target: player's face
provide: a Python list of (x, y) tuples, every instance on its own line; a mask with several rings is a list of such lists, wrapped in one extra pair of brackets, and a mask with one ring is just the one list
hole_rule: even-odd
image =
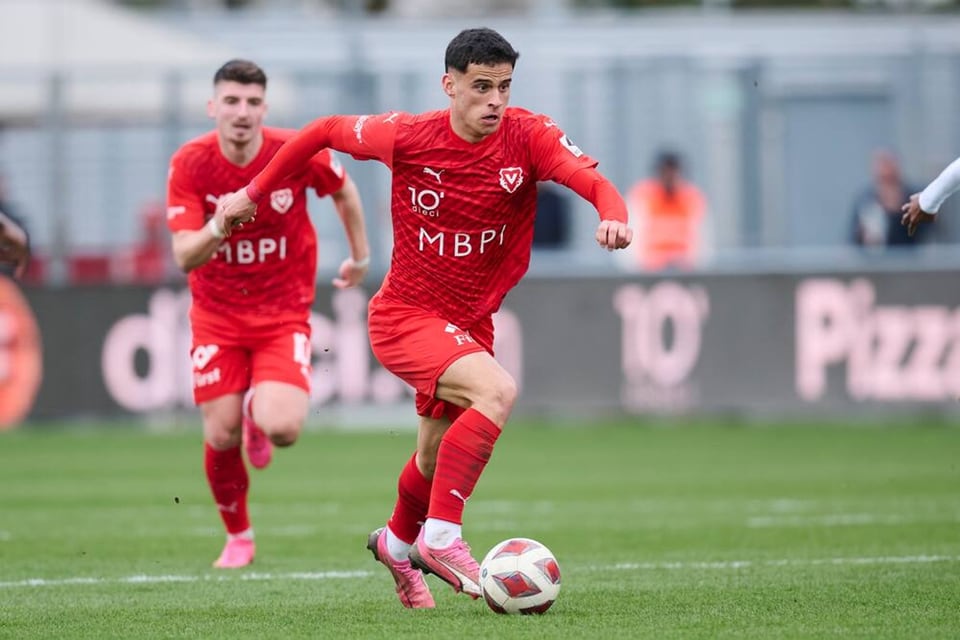
[(456, 133), (469, 142), (477, 142), (497, 131), (509, 101), (513, 68), (508, 62), (495, 65), (482, 65), (470, 64), (464, 73), (453, 70), (443, 76), (443, 89), (451, 99), (451, 123)]
[(243, 84), (231, 81), (224, 81), (216, 84), (214, 96), (208, 103), (208, 115), (214, 119), (221, 139), (237, 146), (242, 146), (258, 138), (267, 108), (265, 100), (265, 88), (257, 84)]

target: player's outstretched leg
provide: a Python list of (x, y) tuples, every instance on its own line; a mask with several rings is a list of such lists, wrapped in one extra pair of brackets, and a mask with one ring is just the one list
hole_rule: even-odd
[(435, 602), (420, 570), (413, 567), (408, 557), (398, 561), (389, 553), (386, 540), (387, 536), (386, 526), (372, 532), (368, 538), (367, 547), (372, 553), (375, 559), (385, 565), (392, 575), (396, 585), (396, 592), (402, 604), (408, 608), (434, 608)]
[(475, 599), (481, 596), (481, 590), (479, 584), (479, 565), (472, 555), (468, 544), (461, 538), (456, 538), (452, 544), (443, 548), (428, 547), (424, 538), (424, 533), (422, 530), (410, 552), (410, 564), (426, 573), (431, 573), (451, 585), (456, 592), (462, 592)]
[(251, 387), (245, 394), (242, 405), (242, 424), (243, 444), (250, 464), (257, 469), (262, 469), (270, 464), (272, 457), (273, 445), (266, 433), (256, 425), (253, 419), (252, 404), (254, 391)]

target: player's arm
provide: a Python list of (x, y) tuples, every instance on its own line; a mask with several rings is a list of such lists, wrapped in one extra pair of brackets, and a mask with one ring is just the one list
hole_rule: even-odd
[(595, 236), (599, 245), (611, 251), (626, 248), (631, 243), (633, 232), (628, 226), (628, 215), (626, 203), (614, 185), (596, 169), (597, 162), (588, 156), (563, 133), (552, 119), (539, 115), (530, 133), (531, 156), (540, 180), (552, 180), (569, 188), (593, 205), (599, 214), (600, 220)]
[(355, 286), (361, 282), (369, 269), (370, 261), (370, 250), (365, 225), (364, 212), (359, 192), (351, 178), (347, 175), (342, 187), (331, 195), (336, 209), (344, 228), (350, 249), (350, 256), (342, 262), (339, 271), (339, 277), (333, 280), (333, 284), (340, 289)]
[(918, 198), (920, 207), (924, 212), (936, 214), (944, 201), (952, 194), (960, 188), (960, 158), (957, 158), (941, 172), (942, 173), (920, 193)]
[(218, 212), (204, 224), (203, 196), (193, 187), (191, 172), (184, 166), (183, 157), (178, 153), (172, 160), (167, 185), (167, 223), (172, 235), (172, 250), (175, 263), (182, 271), (186, 273), (206, 263), (214, 255), (225, 236), (223, 217)]
[(172, 234), (172, 246), (175, 263), (183, 272), (187, 273), (209, 261), (216, 252), (226, 235), (216, 217), (212, 217), (209, 222), (199, 229), (177, 231)]
[(634, 232), (628, 225), (628, 215), (626, 203), (614, 185), (593, 167), (585, 167), (577, 170), (560, 182), (565, 185), (593, 205), (597, 211), (601, 221), (596, 232), (596, 239), (599, 245), (609, 250), (622, 249), (630, 245)]
[(909, 235), (913, 235), (919, 223), (933, 221), (943, 202), (952, 194), (960, 188), (960, 158), (957, 158), (942, 171), (940, 175), (927, 186), (921, 193), (912, 195), (909, 200), (902, 208), (903, 214), (901, 223), (908, 227)]
[(0, 261), (13, 264), (15, 268), (14, 275), (18, 278), (22, 277), (26, 271), (30, 255), (29, 236), (24, 228), (0, 210)]
[(382, 157), (381, 150), (364, 138), (363, 126), (369, 116), (326, 116), (315, 120), (300, 130), (287, 141), (264, 168), (245, 188), (225, 199), (218, 209), (218, 214), (222, 209), (227, 233), (235, 225), (249, 220), (255, 213), (256, 205), (265, 194), (271, 192), (282, 180), (304, 166), (312, 157), (325, 148), (346, 152), (360, 159)]

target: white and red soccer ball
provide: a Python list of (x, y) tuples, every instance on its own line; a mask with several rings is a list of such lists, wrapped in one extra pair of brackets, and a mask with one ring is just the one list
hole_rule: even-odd
[(548, 548), (538, 541), (526, 538), (511, 538), (498, 543), (487, 553), (480, 566), (480, 584), (485, 601), (492, 610), (501, 614), (538, 614), (546, 612), (557, 598), (561, 584), (561, 576), (559, 566), (554, 556)]

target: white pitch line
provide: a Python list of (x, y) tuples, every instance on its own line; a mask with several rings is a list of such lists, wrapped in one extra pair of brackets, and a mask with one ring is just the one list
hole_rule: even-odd
[(804, 559), (783, 559), (759, 561), (741, 560), (709, 562), (658, 562), (636, 563), (621, 563), (608, 567), (597, 567), (596, 570), (666, 570), (707, 569), (724, 570), (754, 567), (765, 567), (841, 565), (919, 564), (954, 562), (960, 562), (960, 556), (920, 555), (918, 556), (898, 556)]
[(0, 582), (0, 588), (49, 587), (79, 585), (190, 583), (206, 582), (247, 581), (292, 581), (297, 580), (316, 581), (321, 580), (363, 578), (375, 575), (370, 571), (325, 571), (321, 572), (263, 573), (250, 573), (211, 575), (149, 575), (143, 574), (112, 578), (90, 577), (78, 577), (54, 579), (33, 578), (16, 581)]
[(911, 524), (921, 522), (956, 522), (960, 520), (960, 516), (938, 516), (934, 519), (889, 514), (885, 515), (864, 513), (845, 513), (841, 514), (817, 515), (791, 515), (757, 516), (748, 518), (746, 524), (749, 528), (807, 527), (815, 526), (824, 527), (867, 525), (896, 525)]
[[(74, 577), (54, 579), (32, 578), (16, 581), (0, 582), (0, 589), (49, 587), (85, 585), (138, 584), (189, 583), (241, 581), (312, 581), (367, 578), (376, 574), (372, 571), (357, 570), (350, 571), (293, 572), (285, 573), (245, 573), (210, 575), (151, 575), (141, 574), (123, 577), (108, 578), (98, 577)], [(848, 557), (801, 559), (780, 559), (760, 561), (741, 560), (719, 561), (618, 563), (614, 565), (583, 567), (588, 572), (619, 570), (734, 570), (753, 567), (792, 567), (838, 565), (922, 564), (960, 562), (960, 556), (934, 555), (910, 556)]]

